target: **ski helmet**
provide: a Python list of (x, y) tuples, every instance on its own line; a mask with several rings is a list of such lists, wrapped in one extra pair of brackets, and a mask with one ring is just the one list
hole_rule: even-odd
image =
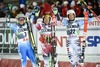
[(25, 23), (26, 19), (26, 16), (23, 14), (18, 14), (16, 17), (18, 24), (20, 21), (24, 21)]
[(76, 14), (74, 10), (72, 9), (71, 9), (67, 11), (67, 16), (71, 13), (73, 13), (76, 17)]
[(44, 23), (44, 18), (48, 17), (51, 22), (51, 15), (47, 13), (43, 15), (43, 21)]
[(47, 17), (51, 18), (51, 15), (47, 13), (43, 15), (43, 18)]

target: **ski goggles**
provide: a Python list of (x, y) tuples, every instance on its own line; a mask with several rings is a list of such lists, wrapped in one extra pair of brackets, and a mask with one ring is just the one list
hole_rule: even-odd
[(24, 21), (26, 19), (24, 17), (20, 17), (19, 19), (18, 17), (18, 21)]

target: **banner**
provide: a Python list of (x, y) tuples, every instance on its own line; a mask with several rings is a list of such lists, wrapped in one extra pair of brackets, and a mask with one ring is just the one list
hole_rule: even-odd
[(0, 20), (0, 53), (17, 53), (17, 44), (15, 35), (11, 29), (7, 27), (5, 22), (1, 22)]
[[(86, 39), (87, 45), (85, 50), (85, 54), (95, 55), (99, 55), (100, 54), (99, 50), (100, 52), (100, 21), (97, 21), (94, 17), (92, 21), (92, 22), (88, 24), (87, 37), (87, 41)], [(67, 40), (66, 27), (62, 26), (56, 26), (56, 30), (57, 44), (57, 50), (58, 54), (63, 54), (63, 55), (67, 54), (67, 50), (66, 45)], [(39, 31), (36, 32), (38, 32), (36, 38), (37, 36), (37, 40), (36, 40), (38, 45), (38, 49), (39, 47), (38, 52), (41, 53), (41, 49), (40, 51), (41, 47), (41, 42), (39, 40), (40, 34), (39, 36)], [(80, 29), (80, 35), (79, 33), (80, 43), (82, 41), (83, 33), (83, 27), (84, 27), (83, 25)], [(76, 18), (78, 20), (83, 19), (85, 18)], [(41, 22), (41, 19), (39, 19), (38, 22)]]
[[(88, 24), (87, 38), (86, 42), (87, 40), (87, 46), (85, 50), (85, 54), (99, 55), (100, 53), (100, 21), (97, 21), (94, 17), (92, 22)], [(16, 37), (12, 30), (9, 28), (7, 27), (6, 29), (6, 25), (5, 20), (1, 19), (3, 20), (0, 19), (0, 52), (3, 53), (17, 53), (17, 46), (18, 46), (16, 41)], [(66, 46), (67, 36), (66, 31), (66, 27), (62, 26), (57, 26), (56, 29), (57, 45), (57, 50), (58, 54), (65, 54), (63, 55), (67, 54)], [(39, 40), (39, 36), (40, 38), (39, 32), (35, 27), (35, 25), (33, 25), (33, 30), (36, 43), (38, 47), (38, 53), (41, 54), (41, 42)], [(80, 36), (80, 41), (81, 41), (83, 34), (83, 27), (85, 26), (82, 26), (80, 30), (80, 34), (79, 38)], [(41, 22), (42, 20), (41, 18), (37, 20), (37, 22)], [(13, 21), (12, 19), (11, 23), (15, 23), (14, 19)], [(77, 20), (82, 19), (84, 18), (77, 18)]]

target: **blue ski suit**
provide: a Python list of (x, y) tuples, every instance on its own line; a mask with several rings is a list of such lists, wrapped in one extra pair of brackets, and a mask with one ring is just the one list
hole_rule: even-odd
[(11, 28), (15, 34), (17, 38), (18, 48), (18, 52), (21, 59), (22, 67), (26, 67), (27, 58), (25, 57), (28, 57), (32, 63), (33, 66), (36, 67), (36, 59), (34, 51), (32, 48), (31, 43), (29, 40), (28, 29), (27, 28), (27, 24), (25, 23), (24, 25), (20, 26), (20, 25), (16, 23), (17, 24), (7, 23), (7, 26)]

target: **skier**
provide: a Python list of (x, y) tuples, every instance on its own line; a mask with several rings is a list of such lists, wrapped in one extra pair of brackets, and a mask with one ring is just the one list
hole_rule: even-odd
[[(50, 63), (50, 57), (51, 57), (52, 49), (54, 49), (52, 48), (52, 29), (51, 29), (51, 25), (53, 24), (51, 23), (51, 15), (47, 13), (45, 15), (43, 15), (43, 22), (42, 23), (38, 23), (36, 24), (37, 29), (40, 31), (40, 37), (39, 39), (41, 43), (41, 47), (42, 47), (42, 55), (44, 60), (44, 67), (51, 67), (51, 65), (50, 64), (52, 64)], [(56, 65), (57, 65), (57, 64)], [(57, 66), (56, 66), (57, 67)]]
[(21, 13), (16, 16), (17, 22), (18, 23), (14, 24), (10, 23), (10, 19), (8, 17), (6, 21), (7, 21), (7, 26), (11, 28), (15, 34), (17, 38), (18, 46), (18, 52), (21, 59), (21, 61), (22, 67), (26, 67), (26, 63), (27, 61), (26, 57), (27, 57), (31, 60), (32, 64), (33, 67), (37, 67), (35, 53), (34, 55), (34, 50), (32, 49), (30, 40), (29, 39), (28, 31), (26, 21), (27, 23), (25, 15)]
[[(74, 10), (72, 9), (71, 9), (67, 11), (68, 21), (67, 19), (63, 19), (62, 23), (65, 27), (66, 25), (66, 31), (68, 36), (68, 40), (66, 45), (67, 47), (68, 57), (70, 60), (70, 64), (71, 62), (72, 67), (76, 67), (77, 62), (80, 66), (82, 61), (81, 54), (82, 56), (81, 52), (82, 54), (81, 50), (81, 46), (79, 40), (79, 35), (80, 27), (84, 24), (84, 20), (76, 20), (75, 17), (76, 19), (76, 14)], [(88, 18), (88, 22), (91, 22), (92, 18)], [(92, 15), (91, 14), (91, 16), (92, 16)]]

